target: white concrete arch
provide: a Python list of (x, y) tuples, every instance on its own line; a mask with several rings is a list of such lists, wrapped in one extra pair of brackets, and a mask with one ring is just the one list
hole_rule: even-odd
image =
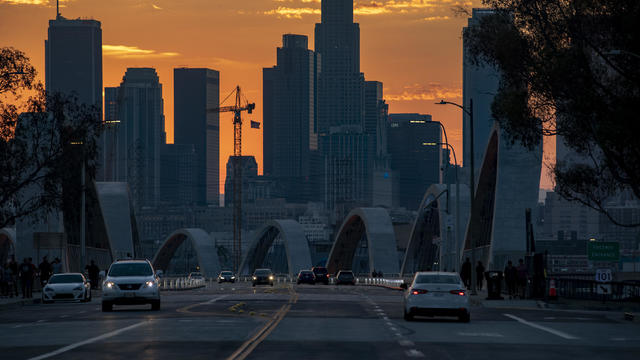
[(245, 275), (251, 274), (257, 268), (261, 266), (271, 246), (276, 238), (280, 235), (284, 242), (289, 275), (294, 276), (301, 270), (308, 269), (312, 267), (311, 255), (304, 229), (297, 221), (289, 219), (283, 220), (273, 220), (269, 221), (258, 230), (254, 234), (252, 241), (242, 261), (240, 268), (240, 274)]
[(217, 250), (209, 235), (204, 230), (197, 228), (183, 228), (175, 231), (170, 235), (166, 239), (155, 255), (152, 262), (155, 269), (167, 270), (170, 262), (179, 246), (186, 240), (190, 241), (195, 251), (200, 269), (205, 277), (214, 277), (218, 275), (220, 268)]
[(330, 252), (327, 262), (327, 268), (330, 273), (335, 273), (340, 270), (351, 270), (357, 246), (362, 237), (366, 236), (368, 248), (369, 266), (369, 271), (381, 271), (385, 274), (399, 274), (400, 268), (398, 261), (397, 244), (391, 219), (386, 209), (382, 208), (354, 208), (347, 216), (341, 226)]

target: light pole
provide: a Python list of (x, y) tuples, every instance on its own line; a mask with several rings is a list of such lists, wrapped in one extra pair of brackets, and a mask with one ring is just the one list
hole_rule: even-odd
[(86, 221), (85, 216), (86, 201), (85, 194), (85, 170), (84, 147), (84, 143), (81, 141), (70, 142), (73, 145), (78, 145), (82, 146), (82, 155), (81, 178), (81, 214), (80, 245), (81, 254), (80, 259), (80, 272), (83, 273), (84, 271), (84, 267), (86, 264), (86, 247), (85, 224)]
[[(453, 153), (455, 169), (455, 176), (456, 186), (455, 195), (456, 199), (455, 220), (456, 227), (455, 228), (455, 247), (454, 245), (455, 251), (454, 252), (455, 260), (453, 265), (456, 272), (459, 270), (459, 265), (460, 233), (459, 229), (460, 223), (460, 202), (459, 187), (458, 166), (457, 159), (455, 151), (452, 145), (448, 143), (445, 131), (445, 142), (431, 143), (425, 143), (425, 145), (438, 146), (446, 145), (451, 151)], [(447, 214), (449, 214), (449, 197), (450, 185), (447, 180)], [(440, 123), (442, 128), (444, 132), (444, 126)], [(449, 168), (449, 164), (447, 161), (447, 169)]]
[(464, 111), (469, 117), (470, 162), (469, 166), (470, 170), (470, 182), (469, 186), (470, 192), (470, 208), (469, 223), (468, 227), (470, 236), (471, 256), (471, 295), (477, 295), (476, 282), (477, 284), (477, 275), (474, 267), (476, 262), (475, 257), (475, 239), (473, 235), (473, 214), (475, 191), (474, 157), (474, 140), (473, 109), (473, 99), (471, 98), (469, 102), (469, 110), (462, 105), (447, 101), (442, 100), (435, 104), (442, 105), (453, 105)]

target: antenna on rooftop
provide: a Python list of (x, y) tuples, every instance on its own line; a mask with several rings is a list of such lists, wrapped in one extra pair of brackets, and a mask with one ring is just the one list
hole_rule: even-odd
[(60, 15), (59, 6), (59, 0), (56, 0), (56, 11), (57, 15), (56, 16), (57, 18), (60, 17), (61, 13)]

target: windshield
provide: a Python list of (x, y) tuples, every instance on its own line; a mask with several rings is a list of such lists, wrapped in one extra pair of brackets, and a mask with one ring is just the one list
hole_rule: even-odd
[(256, 270), (255, 273), (257, 275), (267, 275), (271, 274), (271, 271), (270, 270), (260, 269), (258, 270)]
[(150, 276), (154, 274), (149, 264), (145, 263), (120, 263), (118, 264), (113, 264), (110, 269), (108, 275), (112, 277), (129, 276)]
[(327, 269), (325, 268), (315, 268), (313, 271), (314, 273), (319, 274), (325, 274), (327, 273)]
[(225, 271), (221, 272), (221, 275), (225, 276), (229, 276), (233, 274), (232, 273), (231, 271)]
[(353, 273), (351, 272), (342, 272), (337, 276), (344, 277), (353, 277)]
[(415, 281), (416, 284), (459, 284), (461, 279), (456, 275), (439, 275), (433, 274), (435, 275), (418, 275)]
[(71, 283), (80, 283), (84, 282), (83, 279), (82, 275), (76, 274), (70, 274), (68, 275), (55, 275), (49, 279), (48, 283), (50, 284)]

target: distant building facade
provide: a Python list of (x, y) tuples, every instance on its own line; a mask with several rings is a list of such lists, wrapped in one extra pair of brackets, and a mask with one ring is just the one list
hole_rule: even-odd
[(161, 202), (174, 205), (193, 205), (198, 203), (199, 196), (197, 183), (199, 174), (198, 159), (195, 145), (191, 144), (164, 144), (161, 159)]
[(118, 146), (115, 158), (116, 164), (116, 180), (128, 182), (132, 195), (134, 206), (155, 206), (160, 199), (161, 175), (161, 153), (166, 140), (164, 128), (164, 121), (162, 87), (155, 69), (151, 68), (128, 68), (118, 90), (118, 109), (120, 122), (118, 126), (117, 139)]
[(201, 205), (208, 204), (219, 205), (219, 113), (206, 110), (219, 108), (219, 71), (203, 68), (175, 68), (174, 73), (174, 144), (192, 144), (195, 149), (197, 177), (196, 175), (195, 201)]
[(263, 140), (264, 174), (274, 181), (285, 191), (280, 195), (288, 201), (301, 203), (311, 200), (317, 192), (312, 189), (311, 166), (311, 152), (317, 150), (316, 113), (316, 86), (319, 69), (319, 63), (313, 51), (309, 50), (307, 37), (302, 35), (284, 34), (283, 39), (283, 46), (277, 49), (277, 65), (271, 68), (263, 68), (263, 101), (264, 105), (263, 120), (264, 136)]
[(389, 114), (388, 143), (388, 148), (391, 159), (391, 168), (394, 174), (394, 207), (402, 207), (412, 210), (416, 210), (429, 186), (440, 182), (440, 151), (441, 147), (435, 144), (442, 142), (440, 124), (432, 120), (431, 115), (415, 114), (408, 113), (406, 114)]

